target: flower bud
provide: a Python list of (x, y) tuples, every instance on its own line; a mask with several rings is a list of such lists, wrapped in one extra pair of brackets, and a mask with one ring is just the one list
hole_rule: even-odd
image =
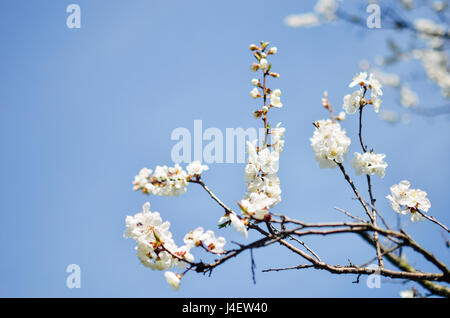
[(265, 50), (266, 48), (269, 44), (269, 42), (267, 42), (261, 41), (261, 46), (262, 50)]
[(268, 61), (264, 58), (263, 57), (260, 61), (259, 67), (262, 69), (266, 69), (268, 65)]
[(256, 98), (260, 97), (261, 96), (258, 89), (256, 87), (252, 89), (250, 93), (251, 97)]
[(254, 44), (251, 44), (249, 47), (250, 50), (253, 51), (260, 50), (260, 48)]
[(269, 75), (275, 78), (279, 78), (280, 76), (280, 74), (274, 72), (270, 72)]
[(262, 115), (262, 111), (257, 110), (256, 112), (255, 110), (253, 114), (256, 119), (260, 118)]
[(253, 71), (257, 71), (259, 68), (260, 67), (259, 64), (255, 63), (253, 63), (251, 67), (252, 72)]
[(268, 52), (269, 55), (274, 54), (278, 53), (277, 52), (277, 47), (271, 47)]
[(346, 117), (346, 113), (342, 111), (343, 112), (340, 112), (338, 116), (337, 115), (336, 120), (340, 121), (344, 121)]
[(167, 281), (175, 291), (179, 289), (181, 276), (169, 271), (168, 271), (164, 274), (165, 276)]
[(328, 92), (326, 91), (324, 91), (322, 100), (321, 101), (323, 107), (327, 108), (329, 105), (328, 96)]

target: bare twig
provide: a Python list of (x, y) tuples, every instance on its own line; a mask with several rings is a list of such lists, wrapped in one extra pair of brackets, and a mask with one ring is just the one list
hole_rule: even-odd
[(197, 179), (193, 180), (189, 180), (189, 182), (193, 183), (200, 184), (206, 192), (210, 195), (212, 199), (218, 203), (227, 213), (235, 213), (235, 212), (221, 201), (205, 184), (200, 178), (199, 176)]
[(264, 272), (268, 272), (275, 271), (275, 272), (288, 270), (299, 269), (311, 268), (315, 266), (313, 265), (305, 265), (301, 264), (293, 267), (277, 268), (271, 268), (263, 270), (261, 271)]
[(449, 229), (443, 224), (437, 220), (437, 219), (422, 212), (418, 210), (417, 211), (418, 213), (425, 218), (434, 223), (440, 226), (441, 227), (449, 233), (450, 233)]
[(359, 221), (364, 222), (364, 220), (362, 220), (362, 219), (351, 214), (343, 209), (336, 207), (333, 208), (338, 211), (343, 213), (351, 218)]

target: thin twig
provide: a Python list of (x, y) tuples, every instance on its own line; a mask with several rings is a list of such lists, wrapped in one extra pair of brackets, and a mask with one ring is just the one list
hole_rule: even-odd
[(438, 225), (448, 232), (449, 233), (450, 233), (449, 229), (443, 224), (433, 217), (425, 214), (422, 212), (418, 210), (417, 211), (418, 213), (425, 218), (434, 223)]
[(313, 265), (305, 265), (301, 264), (293, 267), (277, 268), (271, 268), (263, 270), (261, 271), (264, 272), (268, 272), (275, 271), (275, 272), (288, 270), (299, 269), (311, 268), (315, 266)]
[(338, 211), (343, 213), (353, 219), (363, 222), (365, 222), (364, 220), (351, 214), (348, 212), (340, 208), (336, 207), (333, 208)]

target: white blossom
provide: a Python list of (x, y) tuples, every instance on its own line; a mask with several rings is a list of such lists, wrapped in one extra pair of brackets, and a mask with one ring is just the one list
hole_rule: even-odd
[(187, 265), (187, 263), (191, 263), (194, 262), (194, 256), (189, 252), (191, 248), (190, 246), (186, 245), (177, 248), (175, 248), (170, 252), (176, 257), (173, 257), (174, 265), (181, 269), (184, 269)]
[(273, 149), (280, 154), (283, 151), (285, 142), (282, 138), (283, 137), (285, 132), (285, 128), (281, 126), (281, 122), (276, 125), (276, 127), (271, 129), (270, 133), (272, 137), (271, 144), (272, 142), (272, 149)]
[(338, 114), (338, 115), (336, 119), (340, 121), (344, 121), (346, 118), (346, 112), (342, 111)]
[(149, 181), (148, 180), (148, 179), (152, 173), (152, 170), (147, 168), (142, 168), (138, 174), (139, 175), (136, 175), (133, 182), (134, 186), (133, 190), (139, 190), (140, 188), (144, 188)]
[(435, 22), (429, 19), (423, 18), (419, 18), (415, 20), (414, 21), (414, 26), (417, 31), (423, 33), (423, 35), (427, 36), (432, 35), (441, 35), (441, 36), (445, 34), (445, 27), (435, 24)]
[(287, 16), (284, 20), (284, 22), (287, 26), (294, 27), (310, 27), (319, 25), (320, 23), (319, 16), (314, 13), (303, 13), (299, 14), (296, 14)]
[(283, 105), (280, 100), (281, 92), (281, 90), (280, 89), (276, 89), (272, 91), (270, 95), (271, 102), (271, 106), (278, 108), (281, 108)]
[(376, 98), (383, 95), (382, 86), (382, 85), (375, 77), (373, 73), (370, 73), (369, 78), (367, 82), (368, 87), (371, 89), (371, 96), (372, 98)]
[(172, 237), (172, 233), (169, 231), (170, 225), (169, 221), (163, 222), (159, 213), (150, 211), (150, 203), (148, 202), (142, 206), (142, 211), (132, 216), (127, 216), (125, 221), (126, 225), (126, 229), (124, 233), (124, 238), (131, 238), (135, 240), (137, 244), (137, 256), (143, 265), (152, 269), (161, 270), (166, 270), (176, 266), (182, 268), (186, 266), (186, 262), (191, 262), (195, 259), (189, 252), (189, 246), (177, 247)]
[(385, 170), (388, 165), (384, 162), (385, 154), (378, 154), (371, 152), (366, 152), (362, 154), (355, 152), (354, 157), (351, 162), (352, 167), (355, 168), (356, 174), (358, 176), (362, 174), (371, 175), (376, 174), (382, 178), (385, 176)]
[(348, 151), (351, 141), (346, 135), (345, 130), (342, 130), (339, 123), (329, 120), (320, 120), (315, 124), (316, 128), (312, 138), (310, 140), (316, 159), (319, 163), (321, 168), (332, 168), (336, 166), (336, 163), (342, 163)]
[(349, 87), (353, 87), (359, 85), (365, 88), (364, 94), (360, 88), (360, 91), (356, 91), (351, 95), (346, 95), (344, 98), (344, 103), (343, 107), (347, 112), (349, 114), (354, 114), (358, 110), (360, 106), (365, 106), (366, 102), (362, 105), (361, 102), (366, 90), (370, 89), (371, 93), (371, 101), (367, 102), (372, 104), (374, 108), (375, 112), (378, 112), (382, 101), (380, 97), (383, 95), (382, 86), (381, 82), (376, 79), (372, 72), (367, 79), (367, 72), (361, 72), (355, 76), (352, 81), (349, 85)]
[(279, 166), (279, 154), (278, 152), (269, 150), (269, 148), (265, 148), (259, 152), (257, 161), (262, 173), (267, 174), (274, 174), (278, 172)]
[(399, 292), (401, 298), (413, 298), (415, 297), (414, 292), (412, 289), (409, 289), (405, 290)]
[(440, 86), (442, 95), (447, 98), (450, 97), (450, 73), (447, 66), (448, 64), (448, 57), (446, 51), (439, 50), (431, 48), (433, 49), (415, 50), (414, 53), (414, 57), (421, 60), (426, 73), (429, 78)]
[(226, 243), (226, 239), (222, 237), (217, 237), (216, 239), (214, 232), (210, 230), (204, 232), (204, 229), (201, 227), (199, 227), (185, 235), (184, 240), (185, 244), (190, 248), (198, 246), (202, 246), (208, 250), (214, 253), (218, 253), (219, 254), (224, 252), (223, 248)]
[(406, 108), (415, 107), (417, 107), (419, 103), (418, 95), (414, 92), (408, 87), (404, 85), (403, 85), (400, 90), (400, 101), (402, 106)]
[(261, 58), (261, 60), (259, 62), (259, 67), (264, 70), (267, 68), (268, 64), (268, 63), (267, 59), (263, 58)]
[(259, 91), (257, 87), (255, 87), (251, 90), (250, 94), (252, 96), (250, 97), (257, 98), (261, 96)]
[(204, 229), (201, 227), (199, 227), (192, 231), (191, 231), (185, 235), (184, 240), (184, 242), (187, 246), (194, 247), (198, 246), (202, 244), (202, 236), (204, 233)]
[(247, 183), (247, 192), (242, 200), (238, 203), (242, 211), (246, 217), (262, 220), (266, 219), (270, 214), (268, 209), (281, 202), (281, 196), (280, 181), (276, 174), (279, 168), (279, 156), (283, 148), (284, 144), (283, 136), (285, 131), (284, 127), (280, 127), (280, 122), (276, 127), (271, 130), (273, 144), (269, 147), (267, 146), (260, 150), (256, 146), (257, 139), (252, 142), (247, 142), (248, 162), (245, 171), (245, 179)]
[(433, 10), (435, 10), (437, 12), (441, 12), (447, 9), (448, 7), (448, 3), (445, 1), (440, 0), (438, 1), (433, 2), (433, 6), (432, 4)]
[(240, 201), (240, 206), (244, 213), (256, 219), (260, 220), (264, 220), (268, 216), (269, 212), (268, 213), (269, 206), (273, 203), (272, 199), (268, 197), (266, 193), (262, 192), (261, 193), (253, 192), (249, 195), (248, 199), (244, 199)]
[(246, 238), (248, 237), (248, 234), (246, 226), (242, 220), (235, 214), (233, 213), (229, 213), (228, 216), (230, 220), (233, 227)]
[(204, 247), (209, 251), (219, 254), (224, 252), (223, 246), (224, 247), (226, 243), (226, 239), (223, 237), (216, 237), (213, 231), (209, 230), (202, 234), (201, 240)]
[(268, 54), (276, 54), (277, 52), (277, 47), (272, 47), (268, 50)]
[(318, 0), (314, 8), (314, 12), (310, 12), (298, 14), (290, 15), (285, 18), (284, 21), (285, 24), (291, 27), (310, 27), (320, 25), (321, 21), (326, 22), (330, 22), (336, 19), (336, 15), (339, 5), (337, 0)]
[(209, 169), (207, 165), (202, 165), (200, 161), (192, 161), (186, 168), (186, 169), (189, 175), (199, 175), (204, 171), (208, 170)]
[(255, 78), (254, 77), (251, 81), (254, 86), (258, 86), (259, 84), (259, 79)]
[(176, 163), (174, 167), (160, 166), (156, 166), (155, 170), (152, 175), (152, 170), (145, 168), (140, 171), (138, 175), (133, 179), (134, 190), (142, 190), (142, 192), (148, 194), (153, 193), (154, 195), (167, 196), (176, 196), (186, 192), (188, 183), (187, 180), (187, 173)]
[(176, 292), (179, 288), (180, 284), (180, 276), (172, 272), (168, 271), (164, 273), (164, 274), (167, 281)]
[(378, 96), (376, 96), (372, 98), (372, 103), (374, 110), (374, 111), (378, 113), (379, 111), (380, 106), (382, 101)]
[(349, 87), (353, 87), (357, 85), (367, 84), (367, 72), (360, 72), (360, 73), (355, 75), (352, 80), (352, 81), (349, 85)]
[(324, 20), (329, 21), (336, 19), (336, 12), (338, 9), (338, 2), (335, 0), (319, 0), (315, 6), (314, 8), (315, 12), (321, 16)]
[(361, 101), (363, 94), (361, 90), (357, 90), (350, 95), (350, 94), (345, 95), (343, 101), (343, 109), (349, 114), (353, 114), (359, 109), (361, 105)]
[(427, 197), (427, 193), (419, 189), (410, 189), (410, 181), (404, 180), (398, 184), (391, 186), (390, 190), (392, 194), (385, 197), (390, 200), (391, 206), (395, 212), (402, 214), (406, 214), (410, 213), (410, 218), (412, 222), (416, 222), (424, 219), (417, 211), (427, 212), (431, 206), (431, 202)]

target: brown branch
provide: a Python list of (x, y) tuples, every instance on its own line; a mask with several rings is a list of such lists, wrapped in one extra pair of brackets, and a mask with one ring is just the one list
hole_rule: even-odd
[(206, 192), (210, 195), (212, 199), (218, 203), (227, 213), (235, 213), (235, 212), (221, 201), (205, 184), (200, 178), (199, 176), (198, 178), (193, 180), (189, 180), (189, 182), (193, 183), (200, 184)]
[[(402, 240), (403, 245), (410, 247), (420, 254), (426, 259), (440, 269), (450, 283), (450, 272), (446, 265), (440, 261), (431, 253), (419, 245), (413, 238), (403, 231), (399, 232), (391, 230), (386, 230), (369, 223), (340, 223), (344, 224), (341, 228), (337, 228), (330, 230), (314, 230), (300, 231), (296, 229), (286, 232), (297, 236), (314, 235), (327, 235), (343, 233), (361, 233), (369, 231), (370, 232), (377, 232), (387, 237), (395, 237)], [(307, 224), (308, 227), (319, 227), (330, 226), (337, 227), (339, 223), (332, 223), (328, 224), (324, 223), (325, 224)]]
[(263, 270), (261, 271), (263, 272), (267, 272), (276, 271), (274, 272), (289, 270), (296, 269), (300, 269), (311, 268), (315, 266), (313, 265), (307, 265), (301, 264), (299, 265), (294, 267), (278, 268), (271, 268)]
[(338, 211), (343, 213), (351, 218), (359, 221), (364, 222), (364, 220), (362, 220), (362, 219), (351, 214), (343, 209), (336, 207), (333, 208)]
[(307, 244), (302, 241), (290, 235), (289, 234), (289, 238), (290, 238), (295, 241), (302, 245), (305, 249), (313, 255), (318, 261), (322, 261), (321, 259), (314, 250), (312, 250)]
[[(359, 138), (362, 149), (365, 154), (367, 151), (367, 146), (365, 146), (362, 137), (362, 117), (363, 111), (365, 104), (365, 100), (364, 98), (368, 87), (364, 86), (364, 91), (363, 95), (362, 102), (359, 109)], [(370, 175), (366, 175), (367, 182), (370, 201), (372, 209), (372, 223), (377, 227), (377, 214), (375, 211), (375, 201), (372, 191), (371, 179)], [(374, 239), (376, 243), (376, 251), (378, 262), (379, 268), (384, 266), (383, 262), (383, 258), (381, 254), (381, 249), (380, 249), (378, 232), (374, 231)]]
[(206, 264), (202, 262), (193, 264), (193, 266), (197, 272), (204, 272), (202, 273), (210, 272), (216, 267), (237, 256), (246, 250), (268, 246), (281, 240), (281, 236), (279, 237), (274, 237), (269, 235), (247, 245), (243, 245), (238, 249), (232, 251), (226, 256), (216, 260), (212, 263)]
[[(439, 296), (450, 297), (450, 288), (431, 282), (427, 280), (416, 280), (420, 285), (434, 294)], [(393, 253), (387, 253), (386, 256), (387, 260), (393, 265), (403, 271), (415, 273), (418, 271), (410, 265), (409, 265), (407, 261), (397, 256)], [(372, 245), (375, 245), (372, 237), (366, 233), (359, 233), (360, 236), (367, 242)], [(382, 250), (388, 250), (384, 246), (380, 246)]]
[(375, 268), (348, 266), (341, 266), (331, 265), (324, 262), (320, 262), (315, 259), (296, 247), (289, 243), (284, 240), (280, 240), (279, 242), (286, 247), (295, 253), (301, 256), (310, 262), (311, 262), (315, 269), (320, 269), (325, 270), (331, 273), (338, 274), (355, 274), (368, 275), (376, 273), (382, 276), (393, 278), (402, 279), (407, 279), (415, 281), (421, 281), (425, 280), (430, 281), (448, 281), (448, 279), (444, 274), (440, 273), (424, 273), (404, 271), (396, 271), (384, 268)]
[[(381, 255), (384, 256), (402, 247), (401, 243), (388, 250), (384, 250)], [(377, 258), (378, 257), (373, 258), (367, 262), (359, 266), (360, 267), (368, 266), (370, 264), (374, 261), (378, 259)]]
[[(376, 232), (388, 238), (396, 238), (401, 240), (403, 246), (409, 246), (442, 271), (447, 280), (450, 282), (450, 272), (444, 263), (440, 261), (431, 253), (422, 247), (405, 232), (401, 230), (401, 232), (380, 228), (368, 222), (345, 222), (323, 223), (307, 223), (300, 221), (291, 219), (283, 215), (283, 223), (300, 225), (299, 227), (291, 230), (287, 230), (283, 233), (290, 235), (295, 235), (299, 237), (310, 235), (321, 235), (323, 236), (335, 234), (350, 233), (355, 233)], [(314, 228), (326, 228), (327, 226), (334, 229), (316, 230)], [(302, 230), (306, 228), (312, 228), (308, 230)], [(380, 247), (380, 254), (381, 250), (381, 244)], [(277, 222), (274, 219), (273, 222)], [(395, 242), (397, 244), (401, 243)]]
[(348, 182), (352, 189), (354, 193), (360, 202), (364, 209), (366, 213), (369, 217), (369, 218), (373, 223), (373, 217), (365, 202), (362, 198), (353, 182), (349, 176), (348, 175), (342, 163), (340, 163), (336, 162), (336, 163), (340, 169), (343, 174), (346, 181)]

